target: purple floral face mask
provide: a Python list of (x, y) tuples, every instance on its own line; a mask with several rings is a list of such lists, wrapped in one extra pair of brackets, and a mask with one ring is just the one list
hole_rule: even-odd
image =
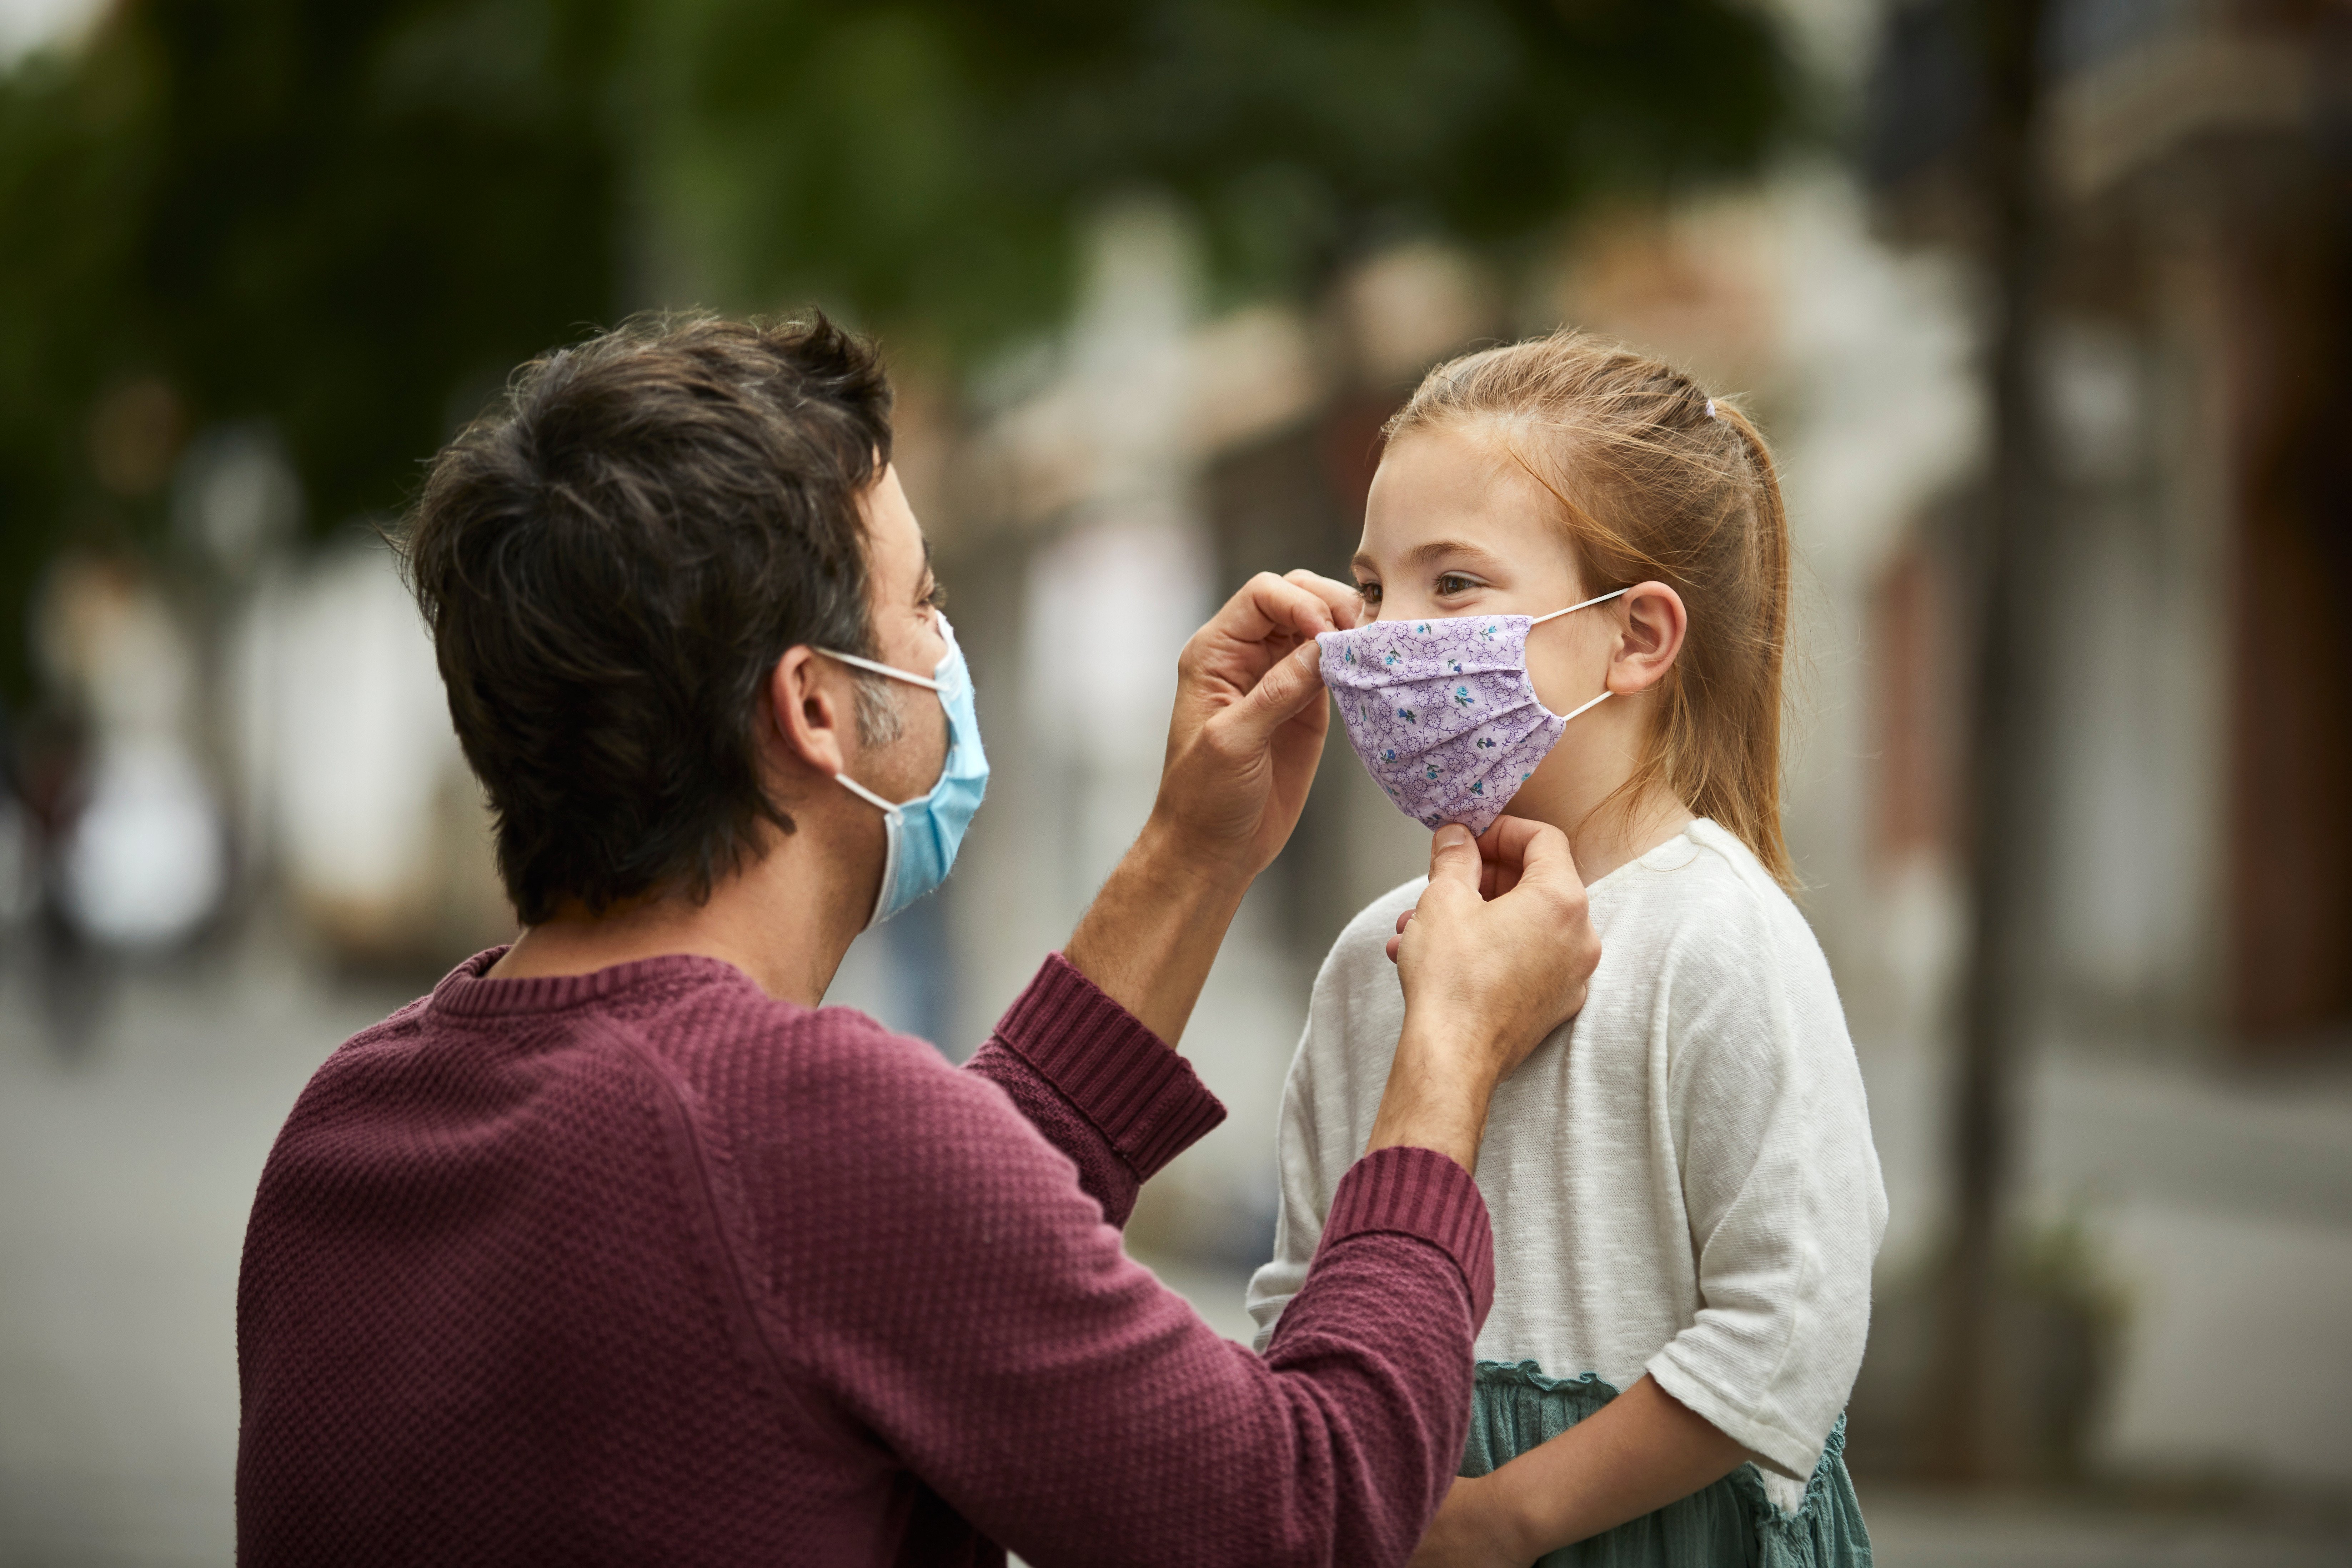
[(1607, 689), (1566, 715), (1554, 715), (1538, 700), (1527, 670), (1526, 642), (1532, 626), (1620, 595), (1623, 588), (1541, 616), (1508, 615), (1378, 622), (1318, 636), (1321, 674), (1337, 702), (1350, 742), (1370, 773), (1400, 808), (1433, 830), (1451, 821), (1481, 834), (1493, 822), (1559, 739), (1568, 722), (1608, 697)]

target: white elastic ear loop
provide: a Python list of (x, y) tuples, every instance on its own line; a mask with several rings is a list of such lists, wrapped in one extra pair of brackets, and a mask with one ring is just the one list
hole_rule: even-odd
[[(1530, 630), (1534, 626), (1616, 597), (1629, 591), (1629, 588), (1622, 588), (1530, 620)], [(1605, 688), (1600, 694), (1562, 717), (1563, 724), (1589, 710), (1611, 696), (1612, 692)]]
[(887, 801), (843, 773), (834, 775), (835, 781), (861, 798), (891, 816), (896, 816), (902, 813), (899, 805)]
[(944, 689), (941, 682), (932, 678), (919, 675), (873, 660), (812, 645), (813, 651), (838, 661), (884, 676), (940, 691)]
[(1616, 590), (1531, 619), (1530, 627), (1571, 613), (1617, 597), (1630, 591), (1630, 587)]
[[(895, 882), (899, 844), (898, 834), (886, 832), (886, 858), (876, 903), (863, 930), (870, 930), (877, 923), (887, 904)], [(879, 808), (894, 823), (904, 820), (901, 807), (887, 801), (845, 773), (835, 773), (835, 780), (859, 797)]]
[[(812, 645), (814, 652), (859, 668), (944, 693), (944, 687), (939, 680), (892, 667), (874, 660)], [(886, 860), (877, 902), (865, 929), (870, 930), (877, 923), (889, 898), (896, 875), (898, 844), (896, 835), (886, 835)], [(903, 822), (901, 805), (889, 802), (843, 773), (835, 773), (835, 782), (882, 811), (894, 822)]]
[(1604, 689), (1602, 692), (1562, 717), (1562, 722), (1566, 723), (1601, 703), (1613, 694), (1609, 690)]

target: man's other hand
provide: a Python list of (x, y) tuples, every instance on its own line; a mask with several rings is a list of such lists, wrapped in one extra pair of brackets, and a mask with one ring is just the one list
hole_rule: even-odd
[(1555, 827), (1505, 816), (1475, 841), (1465, 827), (1450, 824), (1433, 836), (1429, 885), (1389, 945), (1405, 991), (1406, 1016), (1388, 1085), (1369, 1148), (1402, 1143), (1435, 1148), (1473, 1170), (1492, 1092), (1552, 1031), (1580, 1009), (1601, 949), (1566, 837)]
[(1361, 598), (1353, 586), (1297, 569), (1282, 577), (1263, 572), (1249, 581), (1187, 644), (1181, 655), (1161, 784), (1152, 816), (1154, 826), (1204, 870), (1252, 878), (1273, 860), (1297, 824), (1322, 752), (1329, 721), (1315, 636), (1357, 624)]

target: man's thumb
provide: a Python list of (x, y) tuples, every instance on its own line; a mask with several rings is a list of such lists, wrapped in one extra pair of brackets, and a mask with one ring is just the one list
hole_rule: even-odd
[(1263, 744), (1281, 725), (1324, 695), (1318, 645), (1311, 640), (1276, 662), (1262, 676), (1244, 701), (1233, 710), (1230, 722), (1254, 744)]
[(1475, 839), (1466, 827), (1457, 824), (1449, 824), (1437, 829), (1433, 839), (1430, 875), (1431, 882), (1451, 881), (1462, 884), (1475, 892), (1480, 887), (1482, 862)]

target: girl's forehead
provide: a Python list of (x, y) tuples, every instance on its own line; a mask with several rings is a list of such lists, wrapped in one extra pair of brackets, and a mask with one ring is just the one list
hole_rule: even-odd
[(1502, 444), (1475, 430), (1442, 427), (1412, 432), (1390, 445), (1375, 474), (1365, 516), (1363, 551), (1393, 569), (1438, 544), (1449, 544), (1529, 567), (1568, 560), (1569, 543), (1558, 518), (1558, 502)]

